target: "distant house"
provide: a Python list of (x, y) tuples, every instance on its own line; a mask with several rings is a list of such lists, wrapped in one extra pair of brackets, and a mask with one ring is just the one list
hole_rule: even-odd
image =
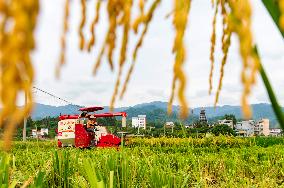
[(48, 128), (41, 128), (40, 133), (41, 137), (42, 136), (48, 135)]
[(175, 126), (174, 122), (166, 122), (165, 124), (165, 128), (171, 128)]
[(249, 136), (258, 135), (269, 136), (270, 133), (269, 128), (269, 119), (262, 119), (257, 121), (253, 120), (250, 120), (238, 122), (237, 123), (235, 129), (236, 127), (236, 133), (241, 136)]
[(37, 129), (32, 129), (32, 136), (33, 138), (37, 138), (38, 137), (38, 133)]
[(256, 122), (253, 120), (249, 120), (245, 121), (237, 122), (235, 129), (236, 127), (236, 133), (241, 136), (245, 136), (245, 137), (254, 135), (254, 129)]
[(221, 125), (226, 125), (233, 129), (234, 127), (233, 120), (230, 120), (224, 119), (222, 120), (218, 120), (218, 124)]
[(272, 136), (281, 136), (282, 134), (282, 130), (279, 128), (273, 128), (268, 131), (270, 131), (269, 135)]
[(42, 138), (47, 135), (48, 135), (48, 128), (41, 128), (40, 130), (34, 129), (32, 129), (32, 135), (30, 135), (34, 138)]
[(257, 121), (254, 128), (254, 134), (256, 135), (260, 135), (269, 136), (270, 132), (269, 127), (269, 119), (262, 119), (258, 121)]
[(132, 117), (132, 127), (137, 128), (142, 128), (146, 129), (146, 115), (139, 115), (136, 117)]
[(185, 125), (185, 128), (194, 128), (194, 124), (187, 124), (189, 125)]

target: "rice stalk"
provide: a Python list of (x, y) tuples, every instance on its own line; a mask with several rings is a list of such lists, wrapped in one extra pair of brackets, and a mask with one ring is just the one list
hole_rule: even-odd
[[(216, 38), (216, 21), (218, 12), (219, 0), (217, 0), (215, 4), (215, 8), (214, 15), (212, 23), (212, 28), (213, 28), (211, 36), (211, 41), (210, 56), (210, 60), (211, 64), (210, 68), (209, 83), (209, 95), (211, 94), (213, 86), (212, 81), (213, 77), (214, 65), (215, 58), (214, 57), (215, 48)], [(213, 5), (214, 7), (214, 3), (213, 1)]]
[(80, 1), (81, 3), (81, 21), (79, 27), (79, 35), (80, 39), (79, 42), (79, 46), (80, 50), (83, 50), (84, 48), (85, 42), (85, 38), (83, 32), (84, 27), (86, 22), (86, 0), (82, 0)]
[(101, 0), (98, 0), (96, 3), (96, 9), (95, 7), (96, 12), (95, 16), (91, 24), (90, 29), (91, 37), (87, 45), (87, 49), (89, 53), (95, 44), (95, 27), (99, 20), (100, 16), (99, 16), (100, 14)]
[(59, 60), (58, 64), (57, 65), (55, 73), (57, 78), (59, 78), (60, 74), (60, 70), (62, 66), (66, 63), (66, 56), (65, 58), (66, 50), (66, 38), (69, 28), (68, 21), (70, 9), (70, 0), (65, 0), (64, 14), (64, 18), (63, 31), (61, 37), (60, 45), (61, 45)]
[[(132, 62), (131, 66), (128, 71), (127, 74), (126, 78), (123, 84), (121, 93), (120, 94), (120, 99), (122, 99), (127, 89), (127, 86), (129, 82), (131, 76), (135, 65), (138, 51), (142, 46), (144, 38), (148, 30), (149, 24), (151, 22), (154, 13), (159, 4), (160, 4), (161, 0), (155, 0), (149, 9), (146, 15), (144, 16), (142, 11), (142, 13), (139, 19), (141, 19), (142, 20), (138, 22), (140, 23), (140, 22), (144, 24), (144, 28), (141, 35), (140, 36), (137, 43), (136, 43), (133, 54), (132, 55)], [(137, 29), (134, 25), (134, 30), (136, 33)], [(138, 23), (137, 25), (139, 25)]]
[(175, 80), (178, 84), (178, 98), (181, 106), (180, 115), (182, 118), (186, 118), (188, 115), (188, 107), (185, 95), (186, 85), (186, 77), (182, 67), (185, 61), (186, 53), (186, 51), (184, 45), (184, 34), (186, 29), (190, 7), (190, 5), (191, 1), (187, 0), (182, 1), (180, 0), (175, 0), (174, 3), (174, 10), (173, 23), (175, 30), (175, 37), (173, 49), (173, 53), (175, 54), (174, 73), (174, 77), (176, 77), (176, 80)]

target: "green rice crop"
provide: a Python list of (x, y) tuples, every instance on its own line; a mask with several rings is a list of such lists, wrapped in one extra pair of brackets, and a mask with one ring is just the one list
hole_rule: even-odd
[(197, 138), (185, 138), (181, 139), (171, 138), (157, 138), (145, 139), (141, 138), (128, 141), (128, 145), (118, 150), (113, 148), (97, 148), (89, 149), (67, 148), (58, 149), (55, 142), (16, 142), (14, 147), (11, 153), (0, 153), (0, 159), (1, 172), (0, 176), (3, 187), (13, 186), (20, 186), (26, 183), (31, 187), (119, 187), (123, 188), (130, 187), (245, 187), (275, 187), (284, 186), (284, 140), (282, 137), (276, 138), (268, 137), (242, 138), (219, 136), (221, 137)]

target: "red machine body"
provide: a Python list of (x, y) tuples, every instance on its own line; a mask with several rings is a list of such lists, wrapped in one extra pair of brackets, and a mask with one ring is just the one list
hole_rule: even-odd
[(87, 148), (96, 146), (97, 147), (118, 147), (121, 143), (121, 139), (118, 137), (108, 132), (105, 126), (101, 126), (96, 124), (94, 127), (94, 131), (91, 131), (86, 128), (86, 121), (90, 121), (94, 122), (98, 118), (122, 116), (122, 126), (126, 126), (126, 121), (127, 113), (125, 112), (107, 113), (97, 114), (93, 112), (104, 109), (101, 107), (88, 107), (86, 108), (82, 108), (78, 109), (83, 113), (80, 115), (63, 115), (59, 116), (58, 129), (58, 147), (71, 146), (82, 148)]

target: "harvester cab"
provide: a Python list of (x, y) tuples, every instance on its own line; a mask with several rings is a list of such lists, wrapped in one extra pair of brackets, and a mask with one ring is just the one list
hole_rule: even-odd
[(58, 147), (73, 146), (81, 148), (96, 147), (118, 147), (121, 143), (121, 139), (114, 135), (109, 133), (105, 125), (98, 125), (97, 118), (111, 117), (122, 116), (122, 127), (126, 127), (126, 119), (127, 115), (126, 112), (107, 113), (97, 114), (94, 112), (105, 109), (102, 107), (88, 107), (86, 108), (80, 108), (81, 114), (79, 115), (63, 115), (59, 116), (58, 129)]

